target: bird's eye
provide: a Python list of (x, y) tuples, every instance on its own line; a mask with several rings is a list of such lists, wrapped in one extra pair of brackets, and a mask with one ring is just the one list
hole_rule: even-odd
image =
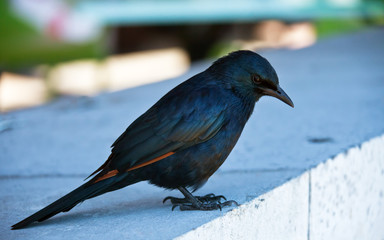
[(253, 82), (258, 84), (261, 83), (261, 77), (259, 75), (255, 74), (252, 76), (252, 80)]

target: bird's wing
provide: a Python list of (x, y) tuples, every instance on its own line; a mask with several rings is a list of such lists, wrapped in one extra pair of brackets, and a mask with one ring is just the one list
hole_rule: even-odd
[(215, 91), (209, 88), (204, 88), (187, 92), (176, 88), (161, 99), (150, 109), (131, 124), (126, 130), (112, 145), (113, 149), (109, 158), (96, 172), (103, 170), (99, 175), (98, 181), (115, 175), (120, 172), (124, 172), (136, 169), (158, 161), (173, 154), (178, 151), (208, 140), (214, 136), (222, 127), (226, 122), (224, 113), (227, 107), (219, 91)]

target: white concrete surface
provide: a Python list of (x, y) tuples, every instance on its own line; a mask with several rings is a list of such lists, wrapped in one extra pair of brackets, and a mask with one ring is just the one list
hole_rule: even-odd
[(360, 147), (351, 148), (346, 153), (342, 153), (295, 178), (267, 193), (262, 195), (232, 211), (208, 223), (177, 238), (179, 240), (206, 239), (293, 239), (298, 240), (303, 239), (312, 240), (335, 239), (345, 240), (356, 239), (384, 239), (384, 229), (382, 225), (384, 221), (384, 134), (365, 143)]
[(220, 217), (194, 230), (193, 230), (178, 238), (178, 240), (209, 239), (287, 239), (306, 239), (308, 231), (308, 196), (309, 182), (308, 173), (304, 173), (303, 175), (280, 186), (265, 194), (250, 201)]
[(321, 164), (310, 172), (311, 176), (310, 221), (310, 240), (333, 239), (376, 239), (380, 240), (384, 239), (384, 139), (384, 134), (361, 145), (361, 147), (355, 147), (342, 154), (338, 155), (333, 159)]
[[(80, 238), (99, 239), (156, 239), (189, 238), (209, 230), (211, 226), (217, 226), (225, 237), (257, 237), (261, 239), (320, 239), (339, 234), (337, 229), (332, 231), (333, 221), (343, 219), (345, 215), (335, 211), (335, 217), (332, 221), (332, 209), (338, 202), (326, 194), (334, 194), (334, 189), (346, 189), (338, 193), (341, 199), (356, 198), (351, 206), (355, 207), (360, 200), (363, 210), (350, 216), (362, 217), (359, 222), (371, 223), (382, 207), (378, 204), (382, 183), (376, 180), (376, 185), (358, 185), (352, 168), (339, 166), (342, 170), (327, 171), (320, 168), (313, 169), (313, 177), (308, 171), (336, 155), (384, 133), (384, 72), (382, 68), (384, 31), (379, 28), (321, 41), (312, 47), (296, 51), (280, 50), (261, 53), (269, 59), (279, 75), (282, 86), (294, 101), (296, 109), (291, 109), (275, 99), (265, 97), (259, 102), (236, 147), (225, 163), (196, 194), (219, 193), (242, 204), (238, 209), (226, 208), (222, 211), (202, 212), (191, 212), (171, 211), (169, 203), (164, 205), (160, 202), (167, 195), (181, 196), (177, 191), (168, 191), (142, 183), (87, 201), (64, 214), (60, 214), (51, 219), (23, 230), (10, 231), (11, 225), (65, 194), (82, 183), (82, 179), (103, 163), (110, 151), (108, 147), (129, 124), (156, 101), (159, 97), (189, 76), (206, 68), (206, 64), (197, 65), (184, 77), (92, 98), (67, 98), (39, 108), (14, 112), (1, 116), (1, 121), (6, 123), (0, 133), (0, 239), (76, 239)], [(364, 157), (357, 166), (369, 168), (361, 172), (360, 179), (377, 179), (372, 167), (362, 164), (367, 161)], [(381, 228), (373, 225), (352, 236), (362, 236), (368, 231), (375, 231)], [(257, 216), (254, 225), (251, 221), (239, 229), (235, 225)], [(355, 186), (358, 197), (348, 193), (350, 186)], [(331, 188), (317, 190), (313, 179), (321, 186)], [(345, 169), (346, 179), (337, 175)], [(236, 230), (253, 229), (249, 234)], [(339, 209), (351, 210), (347, 203)], [(331, 199), (335, 204), (320, 205)], [(337, 180), (338, 187), (328, 184)], [(341, 230), (346, 226), (338, 223)], [(368, 209), (366, 204), (375, 205)], [(325, 227), (328, 219), (329, 230)], [(349, 159), (342, 161), (348, 165)], [(368, 211), (369, 215), (360, 214)]]

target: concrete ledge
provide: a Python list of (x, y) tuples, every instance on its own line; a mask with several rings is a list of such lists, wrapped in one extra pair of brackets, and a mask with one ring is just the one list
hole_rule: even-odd
[(384, 135), (364, 143), (359, 147), (355, 147), (325, 162), (267, 193), (262, 195), (219, 218), (204, 225), (177, 238), (178, 240), (201, 239), (382, 239), (384, 232), (382, 225), (384, 218)]
[[(83, 183), (83, 179), (104, 162), (110, 151), (108, 147), (131, 122), (174, 86), (207, 67), (208, 63), (197, 64), (183, 77), (91, 98), (69, 98), (38, 108), (8, 113), (1, 116), (0, 133), (0, 239), (144, 239), (203, 238), (314, 239), (349, 239), (353, 238), (378, 239), (384, 235), (379, 224), (383, 222), (383, 139), (384, 129), (384, 97), (383, 47), (384, 32), (381, 28), (365, 31), (322, 41), (312, 47), (296, 51), (279, 50), (262, 53), (277, 70), (282, 86), (295, 102), (294, 111), (271, 97), (261, 99), (234, 150), (223, 165), (196, 194), (203, 195), (212, 192), (237, 201), (242, 205), (238, 208), (225, 208), (221, 211), (191, 212), (171, 211), (171, 204), (162, 204), (162, 199), (168, 195), (181, 196), (177, 191), (171, 192), (155, 187), (143, 182), (87, 201), (68, 212), (26, 229), (15, 231), (10, 230), (11, 225), (55, 200)], [(364, 143), (361, 148), (354, 147)]]
[(384, 239), (384, 230), (383, 226), (384, 220), (384, 135), (364, 143), (359, 147), (350, 148), (346, 153), (339, 154), (333, 159), (321, 164), (309, 172), (310, 176), (310, 192), (309, 197), (310, 201), (309, 208), (310, 215), (309, 222), (309, 235), (311, 240), (324, 239)]

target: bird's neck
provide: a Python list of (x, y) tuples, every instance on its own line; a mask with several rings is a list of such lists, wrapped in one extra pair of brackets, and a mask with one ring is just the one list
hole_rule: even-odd
[[(241, 86), (236, 85), (232, 78), (232, 75), (224, 71), (206, 71), (201, 74), (207, 74), (205, 77), (212, 83), (217, 86), (220, 86), (220, 88), (224, 89), (231, 95), (236, 97), (237, 101), (232, 102), (233, 106), (233, 109), (236, 109), (236, 115), (245, 120), (244, 125), (252, 113), (256, 102), (260, 99), (261, 95), (260, 96), (252, 90), (246, 89)], [(213, 69), (216, 70), (218, 69)]]
[(244, 121), (243, 125), (244, 124), (248, 121), (249, 117), (252, 115), (256, 101), (260, 98), (260, 96), (257, 100), (254, 95), (245, 94), (243, 93), (237, 89), (232, 87), (232, 88), (228, 90), (232, 92), (230, 93), (235, 96), (237, 100), (232, 103), (233, 104), (233, 108), (236, 110), (236, 114), (234, 115), (238, 116), (239, 120)]
[(256, 102), (252, 99), (253, 100), (243, 100), (243, 110), (246, 120), (247, 122), (248, 120), (252, 114), (254, 109), (255, 103)]

